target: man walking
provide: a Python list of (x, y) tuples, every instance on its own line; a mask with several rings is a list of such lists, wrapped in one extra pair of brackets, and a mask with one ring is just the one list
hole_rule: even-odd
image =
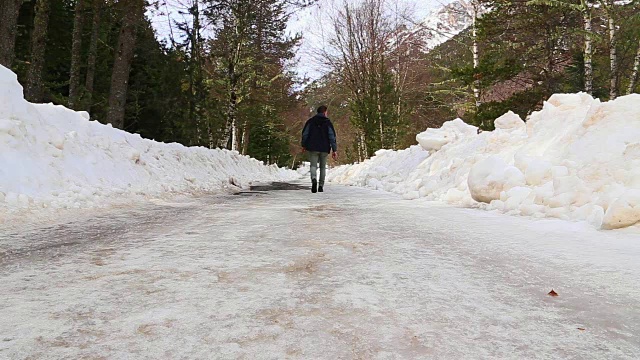
[[(331, 122), (327, 116), (327, 106), (322, 105), (317, 110), (317, 114), (308, 120), (303, 128), (302, 139), (302, 148), (307, 151), (310, 163), (312, 186), (312, 193), (323, 192), (323, 188), (325, 180), (327, 157), (331, 151), (333, 159), (337, 160), (337, 155), (336, 132)], [(320, 166), (320, 178), (318, 183), (317, 179), (317, 172), (318, 162)]]

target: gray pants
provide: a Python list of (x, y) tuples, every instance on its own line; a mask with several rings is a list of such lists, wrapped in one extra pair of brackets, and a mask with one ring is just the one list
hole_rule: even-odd
[(325, 181), (326, 171), (327, 156), (330, 154), (322, 152), (310, 151), (309, 150), (308, 155), (310, 163), (310, 167), (311, 179), (317, 179), (317, 168), (319, 162), (320, 168), (320, 178), (318, 182), (319, 186), (323, 186)]

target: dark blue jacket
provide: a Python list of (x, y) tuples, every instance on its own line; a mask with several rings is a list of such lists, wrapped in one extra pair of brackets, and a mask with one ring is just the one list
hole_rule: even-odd
[(328, 153), (332, 150), (337, 152), (336, 134), (335, 130), (330, 120), (324, 114), (318, 113), (307, 121), (303, 129), (302, 136), (302, 146), (308, 151), (314, 151)]

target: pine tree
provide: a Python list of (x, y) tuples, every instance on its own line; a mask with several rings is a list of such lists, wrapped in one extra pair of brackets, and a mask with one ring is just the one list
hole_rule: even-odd
[[(210, 4), (207, 13), (210, 19), (216, 23), (216, 38), (212, 42), (212, 58), (223, 87), (221, 94), (225, 103), (226, 124), (223, 130), (225, 134), (220, 140), (220, 146), (247, 153), (249, 149), (251, 123), (253, 119), (249, 116), (243, 116), (242, 103), (261, 97), (261, 90), (269, 86), (272, 81), (282, 76), (283, 68), (277, 64), (293, 57), (292, 49), (299, 38), (288, 38), (285, 34), (289, 14), (286, 10), (287, 2), (280, 0), (226, 0)], [(263, 67), (267, 63), (271, 67)]]
[(593, 42), (594, 32), (592, 28), (592, 9), (593, 5), (588, 2), (588, 0), (580, 0), (578, 4), (565, 0), (532, 0), (527, 3), (530, 5), (540, 5), (572, 10), (580, 13), (582, 17), (583, 27), (583, 39), (584, 48), (583, 52), (584, 70), (584, 91), (589, 94), (593, 94)]
[(224, 80), (226, 109), (226, 124), (224, 128), (225, 135), (219, 140), (219, 146), (228, 148), (232, 150), (238, 150), (239, 144), (237, 124), (237, 109), (238, 103), (242, 98), (240, 87), (241, 62), (247, 58), (250, 25), (253, 14), (255, 2), (246, 0), (225, 0), (210, 3), (207, 13), (210, 19), (216, 22), (216, 38), (212, 43), (213, 56), (217, 61), (218, 70)]
[(175, 39), (171, 39), (173, 43), (185, 52), (185, 61), (188, 73), (186, 95), (188, 103), (186, 125), (190, 144), (195, 145), (205, 145), (209, 147), (213, 147), (217, 145), (215, 139), (217, 135), (215, 129), (214, 121), (208, 112), (210, 109), (210, 100), (208, 96), (209, 88), (206, 83), (205, 74), (205, 62), (206, 56), (204, 46), (204, 41), (202, 36), (201, 13), (201, 4), (196, 0), (189, 3), (186, 13), (190, 15), (187, 21), (179, 22), (177, 27), (184, 33), (184, 42), (177, 44)]

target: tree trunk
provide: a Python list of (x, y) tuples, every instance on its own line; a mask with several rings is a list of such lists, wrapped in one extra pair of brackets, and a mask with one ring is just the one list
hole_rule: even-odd
[(235, 114), (231, 124), (231, 129), (232, 139), (231, 150), (236, 151), (240, 150), (239, 149), (239, 130), (237, 125), (237, 121), (235, 118)]
[(236, 119), (234, 118), (231, 125), (231, 134), (232, 138), (231, 149), (233, 151), (238, 151), (239, 147), (239, 140), (238, 142), (239, 133), (237, 125)]
[(113, 66), (109, 102), (109, 108), (106, 120), (117, 128), (124, 129), (124, 119), (129, 77), (130, 70), (135, 48), (136, 36), (136, 28), (141, 19), (144, 6), (143, 0), (131, 0), (128, 6), (123, 8), (124, 13), (123, 20), (119, 35), (115, 61)]
[(190, 116), (189, 120), (192, 122), (195, 129), (195, 139), (194, 143), (197, 145), (202, 145), (202, 109), (204, 105), (204, 97), (202, 69), (200, 46), (200, 33), (199, 35), (200, 25), (199, 18), (200, 14), (198, 1), (195, 1), (189, 11), (193, 18), (193, 28), (190, 34), (190, 53), (189, 74)]
[(233, 21), (234, 35), (234, 40), (235, 42), (233, 51), (229, 60), (228, 69), (229, 91), (228, 116), (228, 123), (230, 127), (231, 145), (231, 151), (239, 151), (239, 131), (237, 123), (238, 86), (239, 79), (236, 70), (236, 64), (238, 64), (242, 47), (239, 20), (234, 16)]
[[(231, 150), (237, 151), (239, 147), (237, 122), (236, 118), (237, 106), (237, 97), (235, 85), (232, 80), (232, 84), (230, 90), (228, 108), (228, 117), (229, 135), (231, 138)], [(236, 76), (232, 75), (231, 77), (232, 79)]]
[(21, 4), (22, 4), (23, 0), (1, 0), (0, 5), (0, 64), (10, 69), (11, 69), (15, 55), (15, 46), (17, 31), (17, 21)]
[(615, 6), (612, 0), (608, 8), (609, 41), (610, 69), (610, 100), (614, 100), (618, 96), (617, 88), (618, 86), (617, 81), (618, 69), (616, 47), (616, 28), (614, 16), (613, 12), (614, 12), (613, 6)]
[(71, 65), (70, 70), (68, 107), (75, 110), (78, 105), (81, 93), (80, 84), (80, 72), (82, 48), (82, 36), (85, 14), (85, 0), (77, 0), (75, 8), (74, 25), (72, 36)]
[[(544, 48), (546, 60), (546, 65), (543, 72), (544, 76), (543, 80), (544, 82), (544, 88), (546, 92), (544, 95), (545, 99), (549, 97), (553, 94), (555, 89), (554, 78), (553, 74), (554, 74), (556, 51), (556, 41), (554, 38), (555, 29), (551, 26), (544, 26), (544, 30), (545, 34), (544, 39)], [(548, 8), (543, 8), (543, 16), (548, 16)]]
[(231, 149), (232, 143), (233, 131), (231, 118), (232, 118), (236, 108), (232, 105), (233, 101), (232, 99), (234, 95), (233, 93), (230, 93), (230, 97), (229, 101), (227, 105), (228, 106), (227, 113), (228, 111), (227, 118), (225, 124), (223, 136), (219, 142), (219, 147), (225, 149)]
[(216, 144), (214, 138), (213, 131), (210, 121), (207, 121), (207, 125), (208, 143), (208, 147), (211, 149), (215, 148)]
[(633, 93), (637, 83), (639, 75), (640, 67), (640, 40), (638, 43), (638, 47), (634, 62), (632, 73), (630, 79), (630, 81), (627, 92), (629, 94)]
[(480, 93), (480, 74), (478, 74), (479, 62), (479, 48), (477, 32), (477, 23), (479, 15), (479, 4), (474, 2), (473, 7), (472, 35), (473, 41), (472, 49), (473, 55), (473, 66), (474, 72), (473, 90), (476, 110), (476, 114), (477, 113), (481, 104)]
[(25, 90), (25, 98), (31, 102), (42, 102), (43, 98), (43, 82), (42, 78), (44, 65), (50, 9), (50, 0), (37, 0), (36, 4), (34, 24), (31, 40), (31, 44), (30, 65), (27, 74), (27, 78)]
[(358, 162), (362, 162), (362, 144), (361, 137), (359, 133), (357, 133), (356, 136), (357, 136), (356, 141), (356, 145), (358, 158)]
[(582, 4), (583, 8), (582, 12), (584, 29), (585, 30), (584, 39), (584, 89), (586, 93), (592, 95), (593, 91), (593, 78), (592, 55), (592, 30), (591, 15), (587, 4), (583, 0)]
[(358, 150), (359, 160), (360, 162), (364, 161), (364, 159), (368, 158), (368, 151), (366, 143), (365, 135), (363, 131), (361, 131), (358, 136), (359, 136), (358, 146), (359, 152)]
[[(237, 117), (237, 105), (238, 101), (237, 92), (238, 91), (237, 86), (238, 80), (235, 67), (236, 61), (238, 58), (240, 44), (237, 44), (233, 54), (229, 60), (227, 69), (227, 73), (229, 84), (229, 95), (227, 107), (227, 116), (228, 136), (230, 136), (231, 146), (231, 150), (239, 151), (238, 129), (236, 115)], [(236, 34), (238, 33), (236, 24)]]
[(376, 81), (376, 89), (377, 105), (376, 103), (377, 108), (378, 126), (380, 134), (380, 148), (383, 149), (385, 148), (384, 124), (383, 123), (382, 103), (381, 94), (382, 90), (380, 84), (381, 79), (380, 81)]
[(92, 30), (91, 35), (86, 74), (85, 85), (86, 99), (85, 97), (83, 109), (89, 112), (91, 109), (96, 65), (97, 57), (97, 52), (102, 5), (104, 0), (94, 0), (93, 5)]
[(244, 121), (243, 128), (242, 152), (242, 155), (247, 155), (248, 151), (248, 147), (250, 138), (250, 128), (249, 121), (248, 119)]
[(224, 149), (228, 149), (230, 148), (230, 144), (231, 134), (228, 124), (225, 124), (225, 130), (222, 138), (220, 139), (219, 140), (218, 147)]

